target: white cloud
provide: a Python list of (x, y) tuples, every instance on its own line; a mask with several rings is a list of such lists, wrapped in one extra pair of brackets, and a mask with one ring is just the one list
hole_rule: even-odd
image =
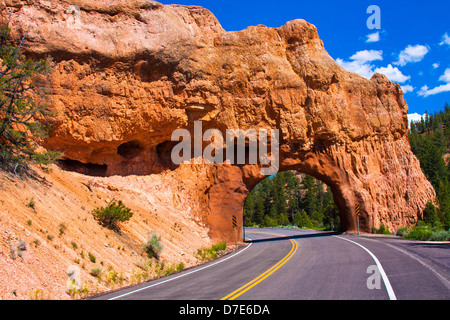
[[(374, 70), (375, 66), (369, 63), (376, 60), (383, 60), (382, 56), (383, 50), (362, 50), (364, 51), (359, 51), (350, 57), (351, 61), (345, 61), (339, 58), (335, 60), (339, 65), (348, 71), (356, 73), (360, 75), (365, 78), (370, 79), (374, 73), (380, 73), (386, 75), (389, 80), (396, 82), (402, 83), (410, 79), (410, 76), (404, 75), (397, 67), (393, 67), (390, 63), (387, 67), (379, 67)], [(407, 91), (411, 88), (407, 87)]]
[(394, 62), (394, 64), (398, 65), (403, 66), (410, 62), (418, 62), (422, 60), (427, 53), (428, 53), (429, 49), (427, 46), (421, 45), (408, 45), (404, 50), (400, 52), (399, 56), (398, 61)]
[(386, 75), (389, 80), (396, 82), (402, 83), (410, 79), (410, 76), (407, 76), (402, 73), (397, 67), (394, 67), (390, 64), (386, 67), (375, 68), (375, 73), (380, 73)]
[(450, 91), (450, 83), (448, 83), (444, 85), (441, 85), (432, 89), (429, 89), (427, 85), (423, 86), (418, 93), (418, 95), (425, 97), (429, 96), (430, 95), (434, 95), (439, 93), (444, 92)]
[(450, 83), (450, 68), (447, 68), (444, 73), (439, 79), (441, 81), (448, 83)]
[(412, 121), (416, 122), (421, 120), (425, 115), (426, 114), (422, 115), (421, 115), (417, 113), (412, 113), (414, 114), (408, 114), (407, 116), (408, 120), (408, 124)]
[(375, 33), (368, 34), (367, 37), (366, 43), (378, 42), (380, 39), (380, 37), (379, 32), (375, 32)]
[(418, 95), (425, 97), (432, 95), (438, 94), (439, 93), (446, 92), (450, 91), (450, 68), (447, 68), (444, 73), (439, 79), (441, 81), (446, 82), (446, 84), (441, 85), (431, 89), (426, 85), (423, 86), (418, 93)]
[(403, 85), (405, 86), (401, 86), (402, 91), (405, 93), (412, 92), (414, 91), (414, 87), (410, 85)]
[(337, 57), (336, 62), (347, 71), (354, 72), (360, 75), (365, 78), (370, 79), (373, 74), (374, 74), (373, 70), (373, 66), (367, 63), (356, 60), (348, 62), (343, 60)]
[(339, 65), (348, 71), (356, 73), (360, 75), (365, 78), (370, 79), (374, 73), (373, 68), (375, 67), (369, 62), (377, 60), (383, 60), (382, 56), (383, 50), (363, 50), (357, 52), (350, 57), (351, 61), (344, 61), (343, 59), (337, 58), (336, 61)]
[[(350, 57), (353, 59), (359, 58), (361, 60), (355, 60), (347, 62), (339, 58), (335, 60), (339, 65), (348, 71), (357, 73), (358, 74), (365, 78), (370, 79), (374, 73), (378, 73), (386, 75), (388, 79), (395, 82), (402, 83), (410, 79), (410, 76), (404, 75), (397, 67), (393, 67), (390, 63), (387, 67), (379, 67), (374, 70), (374, 66), (363, 59), (364, 57), (368, 58), (365, 53), (361, 55), (361, 51)], [(410, 87), (407, 86), (405, 92), (412, 91)]]
[(439, 63), (433, 63), (432, 66), (435, 70), (436, 69), (439, 67)]
[(362, 62), (366, 62), (378, 60), (383, 60), (382, 55), (383, 51), (382, 50), (376, 51), (378, 50), (362, 50), (364, 51), (359, 51), (350, 57), (350, 59)]
[(441, 41), (440, 45), (444, 45), (445, 44), (450, 45), (450, 38), (447, 33), (445, 33), (442, 38), (442, 43)]

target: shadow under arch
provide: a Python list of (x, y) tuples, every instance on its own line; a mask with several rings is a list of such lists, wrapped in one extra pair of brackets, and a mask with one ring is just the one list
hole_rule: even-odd
[(320, 237), (328, 237), (330, 236), (342, 234), (342, 232), (332, 231), (327, 231), (323, 232), (316, 232), (312, 233), (295, 235), (281, 236), (276, 236), (267, 238), (259, 239), (244, 240), (244, 242), (249, 243), (254, 243), (269, 242), (286, 240), (293, 239), (315, 238)]

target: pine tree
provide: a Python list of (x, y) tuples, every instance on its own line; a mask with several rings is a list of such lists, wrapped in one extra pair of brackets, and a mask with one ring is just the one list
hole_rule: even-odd
[(253, 218), (253, 222), (258, 225), (261, 225), (263, 221), (265, 215), (265, 211), (263, 199), (260, 197), (256, 199), (256, 204), (254, 213)]
[(433, 186), (436, 192), (437, 205), (434, 209), (429, 205), (423, 213), (426, 221), (427, 222), (436, 226), (441, 225), (448, 229), (450, 226), (450, 163), (446, 164), (443, 158), (444, 155), (450, 152), (450, 107), (447, 103), (442, 110), (433, 114), (426, 114), (425, 120), (411, 124), (411, 128), (409, 138), (411, 149), (420, 162), (421, 168), (427, 178)]
[(277, 217), (279, 215), (286, 215), (287, 212), (286, 207), (286, 197), (284, 189), (285, 180), (283, 174), (277, 174), (273, 179), (273, 190), (272, 207), (274, 207), (275, 208), (271, 210), (271, 213), (276, 213)]
[[(332, 225), (336, 231), (339, 226), (339, 219), (336, 206), (334, 206), (333, 196), (329, 188), (325, 189), (323, 183), (308, 175), (303, 175), (302, 181), (292, 171), (286, 171), (267, 178), (260, 182), (250, 193), (247, 198), (244, 208), (244, 215), (247, 226), (255, 224), (264, 227), (271, 227), (281, 225), (288, 225), (292, 224), (309, 228), (321, 226), (325, 226), (330, 229)], [(331, 208), (328, 213), (330, 218), (325, 216), (325, 209), (328, 205)]]
[(303, 189), (305, 190), (305, 194), (302, 200), (302, 206), (305, 210), (307, 214), (311, 217), (312, 213), (317, 210), (318, 206), (318, 196), (317, 198), (318, 191), (315, 180), (312, 176), (308, 175), (305, 175), (303, 181)]
[(335, 201), (329, 201), (327, 205), (325, 206), (324, 210), (324, 214), (323, 223), (326, 228), (330, 230), (338, 230), (340, 225), (339, 221), (340, 222), (338, 209), (334, 202)]
[(305, 227), (305, 228), (309, 228), (313, 227), (313, 225), (310, 219), (304, 210), (302, 210), (296, 214), (294, 219), (294, 223), (300, 228)]
[(434, 226), (439, 222), (437, 214), (436, 209), (432, 202), (428, 202), (424, 211), (423, 212), (423, 221), (427, 223)]
[(440, 179), (446, 176), (446, 166), (443, 158), (439, 148), (434, 145), (429, 138), (425, 138), (422, 144), (421, 153), (418, 157), (421, 164), (421, 167), (425, 174), (427, 178), (431, 183), (435, 189), (438, 188)]
[(438, 217), (445, 229), (449, 229), (450, 227), (450, 184), (449, 180), (444, 180), (439, 182), (439, 186), (437, 190), (436, 189), (437, 199), (439, 206), (437, 210)]
[(50, 71), (48, 59), (42, 59), (37, 61), (25, 58), (21, 52), (21, 48), (25, 35), (17, 46), (10, 38), (10, 30), (7, 24), (0, 26), (0, 153), (1, 166), (5, 169), (17, 171), (18, 168), (27, 168), (27, 163), (32, 162), (43, 164), (48, 164), (53, 162), (61, 156), (60, 152), (39, 151), (40, 141), (45, 138), (49, 128), (44, 124), (43, 115), (49, 115), (47, 104), (41, 103), (46, 94), (36, 85), (41, 77)]

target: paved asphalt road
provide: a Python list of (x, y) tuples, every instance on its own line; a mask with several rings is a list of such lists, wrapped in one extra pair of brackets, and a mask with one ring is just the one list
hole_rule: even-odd
[(268, 300), (395, 300), (409, 300), (414, 299), (429, 300), (450, 300), (450, 244), (412, 241), (383, 237), (367, 237), (352, 235), (341, 235), (310, 230), (278, 229), (246, 229), (246, 236), (252, 240), (250, 244), (236, 253), (198, 267), (189, 269), (160, 279), (147, 282), (121, 290), (98, 296), (93, 299), (124, 300), (217, 300), (221, 299)]

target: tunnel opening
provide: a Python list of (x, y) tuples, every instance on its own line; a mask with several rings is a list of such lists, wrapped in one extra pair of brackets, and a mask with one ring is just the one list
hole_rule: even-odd
[(341, 231), (341, 225), (338, 206), (335, 204), (333, 194), (330, 187), (320, 180), (310, 175), (289, 170), (267, 177), (258, 183), (251, 191), (248, 195), (245, 201), (243, 211), (243, 222), (245, 227), (266, 227), (291, 226), (301, 228), (335, 231)]
[(57, 165), (63, 170), (75, 172), (83, 174), (92, 176), (105, 177), (107, 170), (107, 165), (102, 165), (90, 163), (83, 163), (79, 161), (71, 159), (62, 159), (57, 161)]

